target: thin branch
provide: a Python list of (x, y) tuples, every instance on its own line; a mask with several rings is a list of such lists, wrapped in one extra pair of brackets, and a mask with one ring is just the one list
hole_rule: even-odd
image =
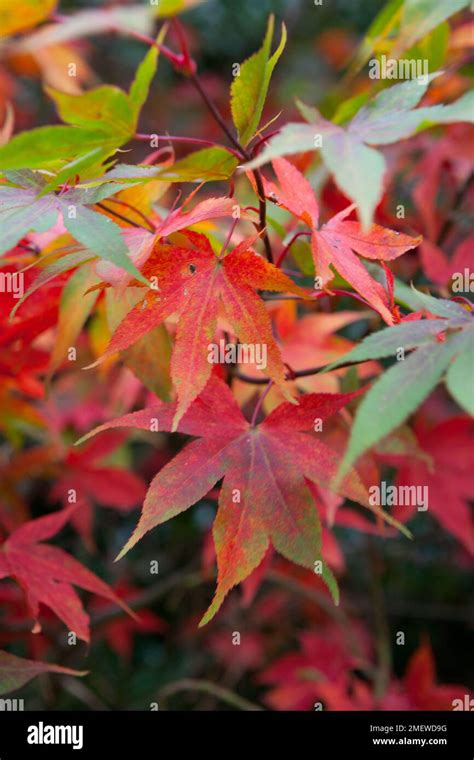
[[(164, 46), (157, 43), (151, 38), (140, 33), (130, 31), (131, 35), (140, 40), (159, 49), (173, 64), (176, 68), (187, 76), (201, 97), (206, 106), (233, 146), (239, 158), (249, 161), (252, 156), (240, 143), (231, 130), (220, 112), (208, 95), (203, 87), (196, 70), (195, 62), (191, 59), (184, 32), (179, 20), (174, 19), (172, 23), (181, 47), (181, 54), (176, 54)], [(266, 227), (266, 200), (260, 170), (256, 169), (252, 171), (255, 180), (259, 202), (259, 213), (260, 217), (259, 228), (264, 243), (266, 255), (269, 262), (273, 262), (272, 248)]]
[[(287, 374), (286, 379), (288, 380), (292, 380), (297, 378), (310, 376), (321, 373), (331, 366), (329, 363), (318, 367), (314, 367), (302, 370), (293, 371)], [(263, 385), (269, 382), (267, 378), (253, 377), (237, 371), (234, 376), (235, 378), (247, 383), (257, 385)], [(360, 362), (348, 362), (339, 364), (337, 369), (353, 366), (368, 360), (364, 360)]]
[[(146, 588), (139, 594), (127, 602), (128, 606), (135, 612), (152, 604), (176, 587), (190, 589), (207, 582), (200, 571), (177, 571), (166, 578)], [(91, 615), (90, 626), (95, 627), (104, 624), (123, 616), (127, 615), (126, 611), (116, 604), (111, 604)], [(3, 629), (17, 633), (31, 631), (31, 620), (22, 621), (18, 623), (8, 624), (0, 615), (0, 621)], [(56, 632), (53, 625), (46, 624), (42, 627), (43, 633), (54, 637)], [(65, 648), (70, 649), (66, 644)]]
[(266, 202), (265, 195), (261, 173), (257, 168), (252, 172), (254, 177), (257, 189), (257, 193), (259, 202), (259, 231), (262, 232), (262, 238), (264, 243), (266, 255), (269, 262), (273, 264), (273, 255), (270, 241), (266, 227)]
[(201, 679), (184, 678), (169, 684), (162, 689), (158, 694), (158, 702), (182, 691), (192, 691), (199, 692), (211, 695), (231, 706), (239, 710), (248, 711), (264, 711), (263, 707), (240, 696), (231, 690), (207, 680)]
[(236, 225), (238, 221), (238, 218), (235, 218), (232, 223), (229, 229), (229, 230), (218, 257), (220, 259), (222, 258), (230, 242), (235, 229)]
[[(387, 614), (389, 618), (408, 618), (418, 620), (426, 620), (442, 622), (450, 621), (468, 623), (472, 620), (472, 611), (467, 607), (460, 607), (459, 605), (439, 603), (435, 601), (434, 603), (424, 602), (419, 599), (407, 601), (399, 598), (389, 597), (387, 600)], [(351, 595), (350, 597), (351, 601), (360, 613), (370, 614), (370, 604), (367, 596)], [(412, 560), (413, 556), (407, 553), (406, 558)]]
[[(197, 73), (190, 74), (190, 79), (205, 103), (211, 113), (229, 140), (236, 149), (242, 158), (249, 162), (251, 155), (240, 143), (234, 136), (231, 130), (226, 123), (220, 112), (207, 94), (202, 85)], [(254, 177), (257, 190), (257, 194), (259, 202), (259, 231), (261, 232), (267, 258), (270, 263), (274, 262), (271, 245), (266, 227), (266, 201), (262, 178), (260, 170), (256, 169), (252, 172)]]
[(230, 128), (229, 128), (220, 112), (217, 108), (204, 89), (196, 72), (195, 72), (188, 77), (200, 95), (204, 103), (231, 143), (239, 153), (240, 157), (250, 161), (251, 156), (250, 155), (234, 136)]

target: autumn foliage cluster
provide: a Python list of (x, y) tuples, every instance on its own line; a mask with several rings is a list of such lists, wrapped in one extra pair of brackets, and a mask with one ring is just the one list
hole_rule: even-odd
[[(393, 0), (364, 20), (365, 30), (341, 26), (336, 14), (283, 1), (260, 12), (261, 42), (238, 60), (207, 71), (200, 47), (220, 5), (232, 15), (231, 3), (164, 0), (151, 4), (99, 3), (88, 9), (52, 0), (0, 0), (0, 321), (0, 695), (21, 690), (33, 706), (156, 709), (156, 705), (215, 709), (446, 710), (469, 708), (468, 668), (448, 655), (465, 647), (467, 588), (474, 544), (469, 500), (474, 500), (474, 400), (473, 137), (474, 99), (470, 84), (469, 38), (473, 30), (465, 2)], [(324, 72), (324, 89), (316, 100), (295, 74), (303, 61)], [(134, 54), (133, 74), (121, 56), (129, 45)], [(387, 75), (368, 76), (375, 61)], [(36, 106), (24, 107), (34, 89)]]

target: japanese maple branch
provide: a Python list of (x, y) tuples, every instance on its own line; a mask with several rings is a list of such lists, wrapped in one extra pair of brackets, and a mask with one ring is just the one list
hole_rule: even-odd
[(226, 123), (222, 115), (208, 95), (203, 87), (198, 75), (195, 72), (189, 75), (189, 78), (195, 88), (201, 97), (206, 106), (231, 143), (238, 152), (241, 158), (245, 158), (246, 160), (250, 160), (250, 156), (234, 135)]
[(273, 255), (270, 240), (266, 228), (266, 202), (262, 177), (259, 170), (256, 169), (252, 172), (254, 177), (258, 193), (260, 225), (259, 228), (263, 235), (262, 239), (264, 244), (267, 258), (270, 263), (273, 263)]
[[(240, 154), (241, 158), (250, 161), (252, 156), (241, 144), (235, 137), (217, 108), (204, 89), (197, 73), (193, 72), (189, 77), (191, 81), (203, 100), (208, 109), (227, 137), (232, 144)], [(257, 191), (257, 195), (259, 203), (259, 229), (262, 233), (262, 238), (265, 248), (266, 255), (269, 262), (273, 264), (273, 254), (271, 245), (266, 227), (266, 201), (262, 178), (260, 170), (256, 169), (252, 171), (254, 177)]]
[[(195, 64), (190, 58), (184, 31), (179, 20), (174, 18), (172, 22), (175, 31), (178, 37), (182, 50), (182, 55), (188, 63), (188, 68), (184, 71), (187, 75), (215, 120), (221, 128), (228, 139), (244, 160), (250, 161), (252, 156), (233, 134), (222, 115), (205, 90), (198, 76)], [(266, 226), (266, 202), (262, 178), (260, 170), (256, 169), (252, 171), (255, 181), (259, 203), (259, 218), (260, 216), (259, 229), (261, 232), (267, 258), (270, 263), (273, 263), (273, 256), (272, 249)]]
[[(322, 372), (326, 370), (332, 365), (329, 364), (297, 371), (290, 371), (287, 375), (287, 380), (292, 380), (297, 378), (311, 376)], [(267, 378), (258, 378), (239, 372), (235, 372), (234, 376), (235, 378), (247, 383), (257, 385), (264, 385), (270, 382)], [(364, 360), (360, 362), (350, 362), (338, 364), (337, 369), (353, 366), (362, 363), (367, 360)]]
[[(188, 77), (199, 94), (206, 106), (233, 146), (238, 157), (247, 161), (251, 160), (252, 154), (247, 151), (233, 134), (222, 115), (204, 89), (197, 73), (195, 61), (191, 58), (183, 29), (178, 19), (174, 18), (172, 22), (173, 28), (178, 38), (182, 53), (176, 54), (165, 46), (158, 43), (149, 36), (129, 30), (130, 35), (158, 49), (173, 65), (176, 70)], [(262, 177), (259, 169), (252, 170), (255, 181), (259, 203), (259, 229), (262, 235), (266, 255), (269, 262), (273, 263), (273, 256), (271, 244), (266, 227), (266, 202)], [(138, 134), (137, 138), (141, 140), (144, 136)], [(182, 142), (187, 142), (191, 139), (181, 139)]]

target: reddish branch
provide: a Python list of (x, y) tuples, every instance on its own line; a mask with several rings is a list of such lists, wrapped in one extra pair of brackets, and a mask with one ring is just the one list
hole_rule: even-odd
[[(210, 112), (229, 140), (239, 153), (241, 158), (247, 161), (251, 161), (252, 155), (240, 143), (234, 135), (226, 123), (222, 115), (206, 92), (196, 72), (194, 72), (189, 77)], [(267, 258), (270, 263), (273, 263), (273, 255), (270, 240), (266, 228), (266, 202), (262, 177), (259, 170), (255, 169), (252, 173), (254, 177), (257, 190), (257, 194), (259, 202), (259, 231), (261, 232)]]
[[(322, 372), (326, 370), (332, 365), (327, 364), (326, 365), (295, 371), (288, 367), (288, 372), (286, 376), (286, 380), (292, 380), (303, 377), (311, 376)], [(269, 379), (264, 377), (260, 378), (253, 377), (237, 371), (233, 374), (235, 378), (247, 383), (257, 385), (265, 385), (271, 383)], [(337, 369), (353, 366), (361, 362), (348, 362), (339, 364), (338, 365)]]
[[(233, 153), (237, 155), (239, 159), (250, 161), (254, 153), (249, 153), (234, 135), (220, 112), (203, 87), (196, 70), (196, 62), (191, 58), (184, 31), (179, 20), (173, 19), (172, 25), (177, 37), (181, 50), (181, 54), (176, 54), (168, 48), (149, 37), (136, 32), (129, 32), (132, 36), (146, 43), (159, 49), (162, 54), (172, 63), (176, 70), (187, 76), (199, 94), (208, 109), (234, 148)], [(266, 203), (262, 179), (259, 169), (253, 170), (259, 203), (259, 228), (265, 248), (265, 252), (269, 262), (273, 263), (273, 255), (270, 241), (266, 227)], [(178, 138), (169, 138), (185, 142), (190, 142), (192, 138)], [(198, 141), (202, 144), (214, 144), (207, 141)], [(142, 139), (146, 136), (136, 135), (137, 139)]]

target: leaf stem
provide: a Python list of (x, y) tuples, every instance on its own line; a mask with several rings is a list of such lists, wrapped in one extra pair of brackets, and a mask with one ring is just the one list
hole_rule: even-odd
[(246, 160), (250, 160), (251, 156), (239, 142), (226, 123), (222, 115), (208, 95), (203, 87), (198, 75), (195, 71), (189, 77), (190, 80), (210, 112), (240, 156)]
[(220, 252), (218, 257), (220, 260), (223, 256), (229, 244), (239, 218), (235, 218), (232, 223), (230, 227), (227, 235)]
[(142, 218), (145, 223), (149, 226), (152, 233), (156, 232), (156, 226), (147, 215), (131, 204), (125, 201), (111, 197), (110, 196), (107, 200), (112, 203), (115, 203), (129, 209), (135, 213)]
[(277, 129), (265, 135), (260, 137), (260, 139), (253, 145), (252, 150), (252, 155), (255, 156), (258, 151), (263, 143), (280, 133), (281, 129)]
[(293, 244), (299, 237), (304, 236), (311, 236), (312, 232), (303, 231), (299, 231), (293, 235), (289, 242), (285, 245), (278, 257), (275, 263), (275, 267), (280, 267), (289, 250)]
[(262, 407), (264, 400), (268, 394), (273, 384), (272, 380), (268, 381), (267, 379), (264, 379), (264, 382), (268, 383), (267, 387), (258, 400), (254, 409), (251, 421), (251, 427), (255, 427), (256, 425), (258, 415)]
[(269, 262), (273, 264), (273, 255), (271, 245), (266, 227), (266, 202), (265, 195), (261, 173), (257, 168), (252, 172), (254, 177), (257, 189), (257, 194), (259, 202), (259, 231), (262, 232), (262, 238), (264, 243), (266, 255)]
[(150, 231), (149, 229), (114, 210), (109, 208), (101, 202), (99, 202), (94, 205), (111, 215), (127, 223), (136, 228), (146, 229), (149, 233)]

